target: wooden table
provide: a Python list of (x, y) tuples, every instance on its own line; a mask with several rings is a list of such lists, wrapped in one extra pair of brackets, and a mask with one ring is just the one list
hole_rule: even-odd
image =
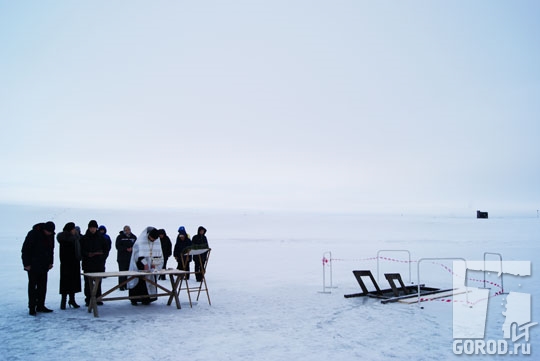
[[(170, 306), (174, 298), (178, 310), (181, 308), (179, 298), (179, 285), (183, 275), (187, 274), (190, 272), (174, 269), (163, 270), (151, 272), (141, 271), (128, 271), (104, 272), (82, 273), (83, 276), (88, 277), (91, 283), (91, 297), (89, 301), (88, 308), (89, 313), (93, 311), (95, 317), (99, 317), (97, 302), (103, 301), (126, 300), (138, 300), (149, 296), (136, 296), (106, 297), (113, 292), (126, 285), (130, 281), (137, 277), (141, 277), (139, 281), (145, 281), (155, 286), (165, 292), (151, 295), (150, 297), (170, 296), (167, 305)], [(96, 296), (98, 290), (103, 278), (112, 277), (126, 276), (127, 280), (118, 284), (105, 292), (100, 296)], [(170, 282), (170, 290), (157, 282), (157, 278), (161, 275), (168, 275)], [(156, 278), (147, 278), (142, 276), (152, 275)], [(189, 296), (189, 287), (187, 290)]]

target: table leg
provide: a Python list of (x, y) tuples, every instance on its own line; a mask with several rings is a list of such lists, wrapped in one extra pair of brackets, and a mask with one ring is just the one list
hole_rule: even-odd
[(179, 275), (178, 274), (176, 280), (174, 280), (174, 275), (170, 274), (169, 273), (169, 277), (171, 285), (172, 290), (167, 305), (169, 305), (172, 303), (172, 299), (174, 298), (176, 303), (177, 309), (181, 309), (181, 307), (177, 291), (181, 276)]
[(93, 309), (94, 317), (99, 317), (98, 309), (97, 304), (97, 297), (96, 297), (98, 289), (102, 279), (100, 278), (90, 278), (92, 282), (92, 285), (91, 298), (89, 302), (88, 312), (91, 312)]

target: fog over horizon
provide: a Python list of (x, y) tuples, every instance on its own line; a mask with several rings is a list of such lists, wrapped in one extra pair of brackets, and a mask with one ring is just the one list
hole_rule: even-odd
[(467, 214), (478, 209), (497, 214), (519, 213), (534, 216), (540, 207), (540, 120), (540, 43), (539, 2), (478, 1), (432, 2), (394, 1), (254, 1), (211, 2), (128, 1), (83, 3), (26, 1), (18, 2), (0, 1), (0, 117), (3, 127), (0, 137), (1, 186), (0, 203), (95, 208), (255, 210), (333, 212), (439, 212)]

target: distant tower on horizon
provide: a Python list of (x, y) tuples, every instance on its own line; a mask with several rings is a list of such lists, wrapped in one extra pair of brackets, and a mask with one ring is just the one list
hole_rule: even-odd
[(477, 219), (488, 219), (488, 212), (483, 212), (479, 210), (477, 210)]

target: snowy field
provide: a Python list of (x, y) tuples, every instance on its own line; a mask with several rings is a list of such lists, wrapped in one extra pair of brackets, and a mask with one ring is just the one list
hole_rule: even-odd
[[(0, 250), (4, 260), (1, 282), (0, 314), (1, 360), (193, 360), (384, 360), (511, 359), (517, 356), (455, 356), (452, 351), (452, 303), (441, 300), (409, 305), (397, 303), (383, 305), (378, 300), (366, 298), (344, 298), (343, 295), (361, 291), (351, 271), (355, 269), (371, 269), (376, 278), (377, 264), (374, 258), (379, 250), (409, 250), (412, 258), (412, 282), (416, 283), (416, 260), (427, 257), (461, 257), (470, 260), (482, 260), (484, 252), (502, 253), (504, 260), (533, 261), (532, 277), (504, 277), (505, 290), (532, 293), (532, 321), (540, 321), (540, 286), (535, 271), (540, 248), (540, 222), (535, 213), (523, 217), (491, 214), (488, 220), (475, 220), (475, 211), (460, 216), (287, 214), (256, 212), (76, 210), (72, 209), (1, 206)], [(46, 306), (55, 309), (53, 313), (29, 317), (27, 306), (27, 278), (21, 264), (20, 251), (25, 235), (35, 223), (53, 219), (59, 232), (67, 221), (73, 221), (84, 230), (91, 218), (106, 226), (113, 241), (125, 224), (129, 224), (137, 236), (148, 225), (166, 229), (174, 243), (177, 227), (183, 224), (192, 236), (199, 225), (205, 226), (212, 251), (208, 266), (207, 279), (212, 305), (203, 297), (190, 308), (185, 294), (181, 294), (182, 310), (166, 306), (166, 297), (148, 306), (131, 306), (128, 301), (105, 302), (100, 308), (100, 318), (95, 318), (83, 308), (60, 311), (58, 247), (56, 242), (54, 269), (50, 270)], [(485, 339), (501, 339), (505, 294), (490, 298)], [(439, 287), (452, 287), (452, 275), (441, 264), (427, 263), (421, 267), (423, 284)], [(381, 287), (388, 287), (382, 273), (399, 272), (408, 283), (408, 263), (380, 259)], [(333, 288), (331, 294), (322, 294), (323, 254), (332, 251)], [(518, 358), (538, 359), (540, 351), (540, 326), (530, 329), (531, 355)], [(116, 253), (113, 249), (107, 263), (107, 270), (117, 270)], [(401, 261), (408, 259), (403, 252), (386, 252), (386, 257)], [(79, 303), (84, 303), (84, 295), (80, 293), (75, 297)], [(491, 281), (500, 283), (495, 274), (487, 274)], [(105, 279), (105, 285), (113, 285), (117, 279)], [(468, 275), (480, 279), (482, 273)], [(440, 262), (451, 268), (451, 262)]]

